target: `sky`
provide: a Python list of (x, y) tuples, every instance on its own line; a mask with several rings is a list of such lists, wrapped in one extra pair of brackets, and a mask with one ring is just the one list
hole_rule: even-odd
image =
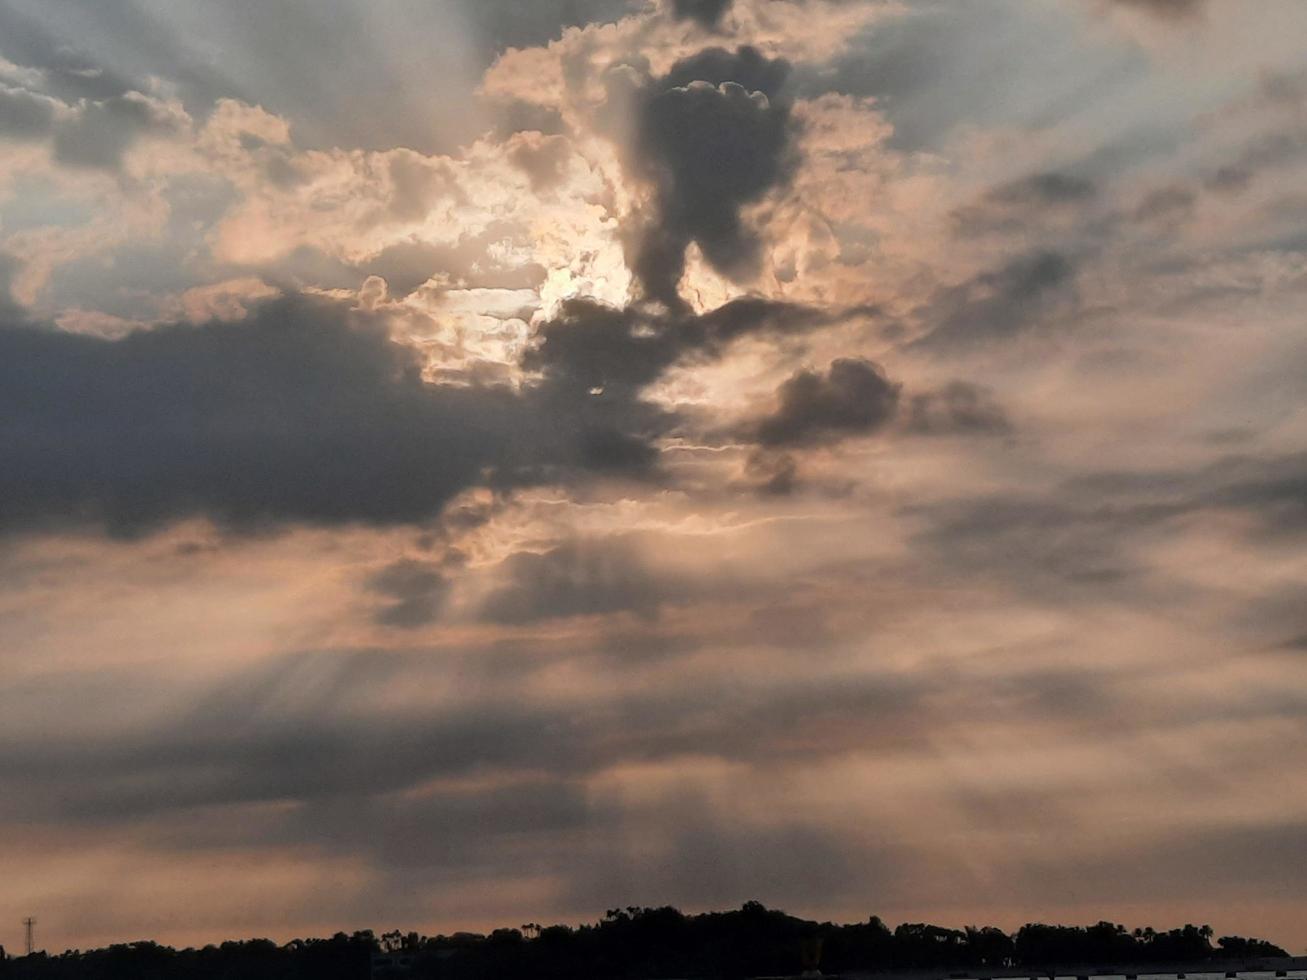
[(1307, 805), (1307, 3), (1171, 0), (0, 0), (0, 944), (21, 949), (23, 916), (38, 917), (38, 944), (54, 950), (145, 938), (178, 944), (398, 927), (427, 933), (593, 918), (624, 905), (730, 908), (752, 898), (806, 917), (1018, 926), (1027, 921), (1173, 926), (1191, 921), (1305, 950), (1302, 885)]

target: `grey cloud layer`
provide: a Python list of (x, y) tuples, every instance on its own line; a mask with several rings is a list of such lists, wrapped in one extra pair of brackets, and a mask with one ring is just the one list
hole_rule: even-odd
[[(524, 360), (544, 378), (521, 391), (490, 385), (436, 384), (423, 380), (414, 350), (391, 341), (380, 324), (330, 303), (295, 297), (268, 304), (240, 323), (163, 327), (114, 340), (75, 335), (33, 324), (0, 328), (0, 396), (1, 528), (21, 531), (81, 522), (132, 535), (196, 514), (235, 530), (280, 523), (418, 523), (437, 516), (449, 499), (471, 486), (505, 486), (561, 479), (570, 471), (646, 472), (656, 461), (654, 443), (676, 420), (643, 399), (643, 389), (684, 357), (716, 358), (739, 336), (799, 333), (831, 322), (833, 315), (794, 305), (743, 298), (703, 315), (649, 314), (574, 300), (540, 330), (540, 342)], [(836, 363), (830, 380), (809, 392), (801, 379), (782, 391), (782, 415), (762, 425), (764, 442), (810, 441), (825, 430), (868, 431), (892, 415), (898, 392), (881, 375), (853, 361)], [(376, 585), (400, 593), (394, 616), (422, 618), (399, 581)]]
[[(1152, 566), (1147, 549), (1201, 522), (1219, 523), (1232, 513), (1250, 521), (1244, 532), (1245, 547), (1254, 548), (1269, 541), (1288, 542), (1307, 532), (1307, 459), (1301, 453), (1282, 456), (1230, 456), (1192, 470), (1101, 473), (1068, 481), (1047, 494), (982, 495), (909, 510), (928, 519), (930, 526), (917, 539), (939, 553), (953, 573), (998, 575), (1023, 590), (1073, 601), (1093, 601), (1104, 595), (1151, 595), (1155, 601), (1165, 601), (1159, 590), (1175, 587)], [(1307, 618), (1291, 613), (1282, 629), (1290, 631)], [(1283, 615), (1267, 616), (1268, 627)]]
[[(1224, 915), (1261, 915), (1266, 894), (1292, 915), (1302, 827), (1274, 809), (1302, 799), (1301, 203), (1286, 179), (1303, 158), (1304, 77), (1265, 41), (1230, 31), (1233, 67), (1222, 67), (1206, 25), (1229, 27), (1220, 5), (1168, 0), (871, 4), (864, 29), (835, 37), (857, 0), (0, 0), (0, 137), (15, 158), (56, 165), (47, 188), (18, 183), (3, 218), (44, 254), (0, 256), (0, 620), (12, 662), (0, 684), (0, 831), (60, 900), (88, 901), (63, 855), (89, 868), (115, 847), (176, 877), (198, 861), (217, 869), (257, 860), (307, 878), (351, 872), (305, 899), (273, 872), (259, 882), (287, 911), (265, 930), (284, 936), (320, 913), (361, 926), (391, 915), (424, 930), (664, 901), (730, 905), (752, 896), (831, 916), (910, 908), (915, 918), (1025, 914), (1033, 902), (1071, 920), (1102, 904), (1173, 900), (1177, 889), (1217, 884)], [(168, 321), (197, 275), (356, 293), (371, 274), (390, 283), (377, 315), (302, 296), (252, 307), (249, 317), (189, 326)], [(161, 175), (130, 149), (168, 135), (173, 94), (196, 121), (184, 132), (225, 141), (240, 161), (232, 176)], [(504, 72), (558, 102), (476, 119), (470, 90), (494, 51), (559, 38)], [(40, 259), (53, 255), (49, 312), (117, 314), (145, 328), (118, 341), (27, 321), (8, 285), (27, 297)], [(291, 142), (201, 127), (220, 96), (264, 105), (291, 125)], [(492, 365), (429, 364), (386, 330), (494, 341)], [(76, 238), (97, 194), (122, 195), (124, 221), (141, 223), (103, 248)], [(704, 312), (717, 283), (678, 293), (689, 254), (737, 286), (764, 292)], [(208, 261), (220, 231), (258, 247), (263, 229), (291, 252)], [(450, 148), (482, 132), (481, 143), (444, 161), (359, 148)], [(495, 295), (496, 312), (469, 312), (487, 290), (537, 290), (533, 300)], [(564, 24), (637, 18), (559, 37)], [(440, 168), (469, 172), (442, 197)]]
[[(358, 651), (285, 655), (236, 677), (161, 726), (89, 744), (71, 735), (36, 745), (16, 731), (8, 736), (0, 765), (8, 785), (23, 788), (5, 799), (6, 814), (105, 823), (199, 806), (267, 800), (306, 801), (375, 796), (475, 773), (509, 776), (540, 771), (562, 780), (595, 773), (616, 763), (666, 759), (708, 751), (741, 760), (826, 754), (835, 747), (811, 744), (802, 736), (806, 725), (824, 729), (836, 718), (850, 721), (846, 747), (864, 746), (869, 733), (882, 732), (888, 749), (903, 744), (896, 732), (920, 692), (916, 680), (887, 677), (852, 686), (816, 680), (800, 686), (759, 681), (667, 695), (629, 693), (591, 703), (579, 716), (570, 706), (518, 702), (498, 696), (465, 699), (457, 706), (396, 712), (378, 706), (376, 697), (389, 684), (439, 683), (449, 670), (441, 655)], [(75, 775), (78, 791), (59, 803), (59, 786)]]
[(515, 624), (580, 615), (633, 612), (644, 617), (655, 616), (662, 603), (673, 597), (685, 598), (692, 594), (688, 586), (679, 587), (645, 567), (636, 548), (617, 542), (571, 541), (543, 553), (518, 552), (503, 562), (504, 582), (487, 597), (480, 614), (493, 623)]
[(616, 430), (601, 407), (546, 385), (522, 396), (498, 387), (435, 385), (423, 381), (414, 352), (390, 341), (380, 325), (352, 320), (334, 305), (294, 299), (271, 304), (241, 323), (165, 327), (111, 341), (35, 327), (0, 328), (0, 485), (4, 502), (0, 525), (10, 530), (77, 521), (100, 523), (121, 534), (142, 531), (179, 517), (201, 514), (230, 527), (253, 527), (276, 521), (393, 523), (432, 518), (458, 491), (487, 481), (531, 481), (570, 467), (630, 466), (650, 459), (639, 434)]
[(998, 268), (981, 273), (958, 285), (941, 289), (921, 313), (930, 330), (916, 343), (925, 348), (976, 348), (1013, 339), (1028, 331), (1049, 327), (1074, 299), (1076, 266), (1068, 257), (1056, 251), (1041, 250), (1013, 258)]

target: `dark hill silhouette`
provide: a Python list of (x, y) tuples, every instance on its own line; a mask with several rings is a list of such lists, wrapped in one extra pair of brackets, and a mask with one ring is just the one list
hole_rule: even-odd
[(1211, 928), (1189, 925), (1163, 932), (1103, 922), (1087, 927), (1028, 924), (1012, 935), (993, 927), (957, 929), (907, 922), (891, 931), (878, 917), (848, 925), (806, 921), (751, 901), (738, 910), (687, 915), (671, 907), (610, 910), (600, 922), (575, 928), (561, 925), (498, 929), (486, 936), (466, 933), (432, 937), (392, 932), (377, 936), (370, 930), (323, 939), (295, 940), (281, 946), (263, 938), (181, 951), (146, 941), (93, 950), (0, 959), (0, 980), (362, 980), (372, 974), (375, 958), (389, 954), (406, 965), (402, 976), (416, 980), (552, 980), (601, 977), (628, 980), (661, 977), (690, 977), (714, 980), (798, 974), (805, 955), (820, 945), (823, 969), (829, 973), (883, 969), (933, 968), (960, 973), (1078, 963), (1106, 967), (1116, 964), (1219, 962), (1236, 958), (1287, 956), (1283, 949), (1262, 940), (1221, 936), (1213, 946)]

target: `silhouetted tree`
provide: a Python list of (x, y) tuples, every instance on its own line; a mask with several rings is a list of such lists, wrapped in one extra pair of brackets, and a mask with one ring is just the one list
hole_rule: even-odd
[(150, 942), (119, 944), (103, 949), (0, 960), (2, 980), (362, 980), (368, 976), (372, 954), (384, 951), (413, 957), (412, 980), (565, 980), (587, 975), (632, 980), (664, 976), (692, 976), (710, 980), (728, 980), (763, 975), (792, 975), (802, 967), (804, 951), (822, 950), (822, 967), (831, 972), (897, 967), (927, 967), (962, 973), (1006, 967), (1079, 964), (1103, 966), (1131, 962), (1285, 956), (1284, 950), (1264, 940), (1225, 936), (1214, 950), (1209, 927), (1189, 925), (1161, 933), (1149, 928), (1131, 931), (1107, 921), (1086, 927), (1027, 924), (1013, 936), (993, 927), (947, 928), (925, 923), (904, 923), (892, 931), (877, 917), (849, 925), (806, 921), (750, 901), (737, 910), (686, 916), (672, 907), (611, 909), (597, 924), (498, 928), (486, 936), (468, 933), (431, 937), (395, 930), (378, 936), (369, 931), (277, 944), (263, 938), (179, 951)]

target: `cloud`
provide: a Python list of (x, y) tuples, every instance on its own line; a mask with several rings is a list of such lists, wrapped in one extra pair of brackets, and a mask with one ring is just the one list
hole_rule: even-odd
[[(471, 100), (479, 65), (493, 56), (481, 32), (494, 33), (494, 21), (506, 22), (504, 4), (429, 3), (424, 0), (394, 0), (384, 18), (352, 0), (290, 1), (277, 11), (251, 3), (229, 8), (182, 0), (163, 10), (146, 10), (133, 0), (72, 0), (65, 10), (53, 11), (38, 5), (20, 14), (11, 3), (0, 9), (0, 49), (10, 60), (45, 72), (54, 93), (70, 100), (115, 98), (132, 91), (152, 92), (149, 79), (166, 79), (191, 114), (203, 118), (224, 97), (261, 105), (293, 122), (299, 144), (322, 148), (335, 146), (452, 148), (477, 134)], [(518, 16), (519, 26), (538, 18)]]
[(643, 473), (656, 463), (655, 442), (675, 419), (641, 397), (641, 390), (684, 356), (717, 356), (732, 339), (752, 333), (785, 334), (827, 323), (832, 315), (790, 304), (743, 298), (703, 315), (649, 315), (576, 300), (539, 329), (540, 344), (525, 357), (526, 367), (543, 372), (542, 381), (518, 391), (492, 386), (424, 382), (415, 351), (390, 341), (381, 323), (326, 302), (293, 296), (260, 306), (243, 321), (192, 326), (168, 325), (111, 341), (34, 326), (0, 327), (0, 450), (1, 528), (12, 531), (81, 523), (102, 525), (117, 534), (139, 534), (184, 517), (201, 516), (238, 531), (282, 522), (396, 524), (429, 521), (461, 490), (478, 485), (506, 486), (563, 479), (573, 471)]
[(726, 12), (732, 6), (733, 0), (671, 0), (672, 13), (675, 17), (682, 20), (691, 19), (706, 27), (713, 27), (718, 24)]
[(1162, 18), (1175, 19), (1182, 19), (1194, 16), (1201, 12), (1205, 7), (1207, 0), (1110, 0), (1120, 6), (1134, 8)]
[(21, 323), (25, 320), (25, 312), (14, 300), (12, 292), (12, 283), (20, 264), (15, 257), (0, 252), (0, 322)]
[[(1303, 561), (1307, 467), (1301, 456), (1302, 203), (1295, 195), (1304, 91), (1292, 0), (1271, 0), (1257, 19), (1206, 3), (1204, 22), (1092, 0), (685, 2), (666, 0), (285, 0), (279, 3), (0, 0), (0, 220), (22, 309), (0, 296), (0, 631), (11, 654), (0, 700), (0, 829), (15, 856), (4, 897), (46, 894), (69, 946), (136, 930), (202, 943), (255, 927), (281, 939), (335, 921), (463, 928), (549, 915), (574, 921), (631, 901), (732, 902), (763, 890), (817, 918), (864, 914), (872, 881), (889, 909), (1018, 923), (1032, 893), (1062, 922), (1109, 901), (1163, 911), (1203, 847), (1236, 855), (1217, 876), (1248, 897), (1230, 868), (1288, 866), (1303, 829), (1274, 824), (1302, 711)], [(1112, 801), (1112, 873), (1089, 871), (1103, 828), (1076, 800)], [(141, 885), (90, 927), (84, 914), (126, 867)], [(1275, 879), (1287, 935), (1300, 928), (1287, 873)], [(172, 900), (212, 868), (226, 869), (201, 903)], [(1202, 86), (1175, 40), (1204, 47)], [(1203, 835), (1224, 826), (1265, 829), (1254, 841)], [(138, 331), (117, 341), (69, 333), (105, 327)], [(1134, 859), (1150, 862), (1144, 886), (1119, 872)]]
[[(881, 15), (847, 37), (846, 42), (827, 62), (798, 65), (794, 86), (806, 98), (828, 92), (873, 97), (894, 128), (887, 145), (909, 153), (925, 150), (956, 158), (968, 133), (997, 133), (1009, 128), (1055, 129), (1091, 105), (1110, 103), (1114, 93), (1104, 82), (1109, 76), (1119, 83), (1143, 77), (1139, 58), (1118, 48), (1085, 42), (1083, 10), (1096, 0), (1032, 6), (1024, 0), (993, 0), (982, 5), (923, 2), (884, 5)], [(1028, 161), (1007, 160), (1003, 174), (1035, 161), (1052, 162), (1044, 155)]]
[(1238, 154), (1231, 160), (1217, 169), (1207, 183), (1217, 191), (1235, 192), (1244, 190), (1253, 180), (1264, 172), (1287, 167), (1307, 157), (1307, 127), (1277, 125), (1256, 135), (1246, 141)]
[(22, 89), (0, 86), (0, 136), (21, 139), (32, 139), (47, 136), (53, 127), (56, 103), (51, 99)]
[(472, 27), (493, 52), (509, 47), (523, 48), (546, 43), (560, 36), (566, 28), (594, 23), (607, 23), (631, 12), (634, 6), (633, 0), (536, 0), (528, 5), (515, 0), (456, 0)]
[[(560, 420), (581, 416), (608, 421), (605, 427), (580, 428), (588, 466), (648, 468), (652, 442), (684, 420), (646, 400), (643, 392), (674, 365), (701, 359), (709, 362), (721, 357), (732, 342), (747, 336), (780, 337), (799, 335), (842, 321), (876, 314), (872, 309), (827, 310), (755, 297), (742, 297), (700, 315), (683, 310), (653, 311), (637, 306), (620, 309), (585, 299), (565, 302), (558, 316), (537, 328), (537, 344), (523, 356), (523, 367), (544, 374), (541, 401)], [(793, 473), (784, 465), (766, 480), (776, 493), (791, 486)]]
[(758, 421), (751, 429), (755, 439), (763, 445), (770, 447), (811, 445), (856, 435), (865, 435), (887, 424), (898, 411), (900, 386), (890, 381), (878, 365), (862, 358), (843, 358), (833, 361), (825, 375), (811, 371), (800, 371), (783, 383), (777, 393), (778, 407), (774, 413)]
[(645, 565), (632, 545), (619, 541), (573, 541), (542, 553), (520, 552), (504, 560), (501, 573), (505, 581), (486, 598), (480, 614), (489, 621), (504, 624), (519, 624), (548, 619), (629, 611), (647, 618), (656, 615), (663, 602), (675, 597), (687, 598), (689, 589), (663, 579)]
[[(12, 62), (35, 70), (52, 95), (64, 101), (73, 102), (84, 99), (97, 100), (122, 96), (131, 91), (144, 89), (143, 81), (108, 65), (85, 50), (81, 43), (72, 43), (56, 25), (41, 22), (50, 12), (39, 8), (29, 12), (20, 12), (15, 5), (6, 3), (0, 10), (0, 53)], [(146, 23), (148, 19), (140, 17), (134, 27)]]
[(860, 902), (868, 879), (876, 880), (882, 888), (897, 892), (913, 859), (910, 846), (851, 839), (839, 832), (788, 816), (779, 819), (724, 812), (710, 797), (687, 792), (640, 812), (619, 815), (621, 829), (636, 832), (644, 845), (638, 849), (619, 848), (612, 841), (603, 859), (589, 861), (569, 883), (575, 901), (593, 901), (596, 895), (615, 902), (634, 891), (661, 896), (678, 905), (705, 908), (739, 905), (745, 896), (761, 896), (768, 902), (811, 907), (834, 898)]
[(1177, 887), (1203, 890), (1215, 887), (1241, 898), (1249, 892), (1292, 899), (1297, 894), (1291, 868), (1295, 856), (1307, 843), (1307, 823), (1280, 816), (1254, 822), (1237, 822), (1218, 818), (1186, 835), (1170, 835), (1136, 846), (1089, 858), (1071, 859), (1054, 871), (1051, 861), (1037, 871), (1045, 876), (1054, 872), (1061, 881), (1076, 883), (1076, 887), (1090, 887), (1100, 894), (1113, 897), (1124, 894), (1123, 883), (1130, 882), (1129, 893), (1153, 900), (1168, 898)]
[(675, 64), (666, 76), (652, 81), (638, 95), (636, 132), (628, 157), (628, 167), (654, 187), (654, 212), (635, 242), (631, 266), (647, 297), (675, 309), (682, 305), (677, 289), (689, 244), (697, 243), (709, 265), (731, 278), (744, 278), (756, 271), (761, 247), (757, 233), (745, 225), (739, 211), (787, 180), (795, 164), (790, 107), (780, 90), (790, 66), (780, 59), (768, 59), (748, 46), (734, 53), (712, 48)]
[(408, 295), (437, 275), (446, 276), (451, 282), (474, 281), (483, 288), (521, 289), (538, 287), (548, 274), (542, 266), (536, 263), (516, 264), (510, 261), (499, 261), (486, 254), (488, 247), (512, 231), (503, 225), (493, 223), (481, 235), (469, 235), (454, 245), (435, 244), (413, 238), (388, 246), (375, 255), (359, 260), (353, 268), (358, 279), (374, 274), (385, 280), (392, 295), (400, 297)]
[(131, 91), (124, 95), (82, 105), (75, 116), (59, 124), (54, 133), (54, 155), (56, 160), (66, 165), (112, 169), (117, 168), (125, 152), (139, 137), (151, 133), (165, 133), (176, 129), (180, 123), (178, 116), (156, 100)]
[(916, 344), (929, 348), (976, 347), (1013, 338), (1048, 323), (1064, 306), (1072, 295), (1076, 268), (1068, 257), (1057, 251), (1041, 250), (1014, 258), (999, 268), (982, 273), (958, 285), (941, 289), (923, 311), (929, 330)]
[(439, 565), (435, 563), (405, 559), (389, 564), (368, 578), (366, 585), (367, 590), (391, 602), (375, 614), (374, 619), (380, 625), (409, 629), (427, 625), (435, 621), (439, 615), (449, 584)]
[(1025, 234), (1045, 223), (1053, 216), (1066, 212), (1076, 215), (1097, 197), (1097, 186), (1085, 177), (1053, 171), (1032, 175), (994, 187), (975, 203), (956, 210), (953, 217), (957, 230), (964, 235), (975, 235), (998, 231)]
[(794, 492), (799, 484), (798, 462), (791, 453), (760, 450), (752, 453), (746, 458), (744, 469), (746, 484), (753, 492), (769, 496), (785, 496)]
[(980, 495), (910, 508), (906, 514), (925, 519), (927, 526), (914, 539), (937, 553), (954, 573), (1004, 579), (1033, 594), (1071, 598), (1108, 594), (1137, 601), (1159, 601), (1167, 582), (1149, 557), (1148, 547), (1223, 524), (1229, 515), (1241, 516), (1240, 535), (1246, 549), (1270, 541), (1291, 541), (1307, 533), (1307, 454), (1260, 457), (1232, 456), (1191, 469), (1104, 471), (1066, 481), (1046, 493), (1022, 492)]
[(1004, 184), (990, 192), (988, 196), (990, 200), (1007, 203), (1053, 204), (1082, 201), (1092, 198), (1097, 191), (1093, 182), (1083, 177), (1057, 172), (1045, 172)]
[(1182, 513), (1182, 509), (1168, 504), (1149, 505), (1135, 500), (1116, 500), (1095, 505), (1057, 497), (1013, 493), (1009, 495), (985, 495), (914, 509), (910, 512), (927, 519), (929, 527), (914, 538), (918, 546), (935, 551), (950, 575), (976, 576), (988, 581), (1001, 580), (1033, 595), (1082, 599), (1127, 590), (1135, 597), (1143, 596), (1144, 568), (1130, 547), (1141, 542), (1145, 534)]
[(1197, 199), (1195, 193), (1189, 188), (1178, 185), (1174, 185), (1156, 189), (1148, 193), (1135, 209), (1133, 216), (1136, 221), (1145, 222), (1164, 222), (1180, 220), (1189, 217), (1193, 210)]
[(923, 435), (964, 434), (1001, 434), (1011, 431), (1011, 425), (1004, 410), (989, 389), (963, 381), (953, 381), (938, 390), (915, 395), (908, 402), (905, 423), (908, 432)]
[(551, 378), (576, 390), (601, 390), (605, 397), (620, 395), (627, 397), (655, 380), (680, 359), (698, 356), (710, 359), (719, 356), (732, 341), (747, 336), (782, 336), (802, 333), (849, 318), (872, 313), (865, 309), (825, 311), (800, 304), (744, 296), (700, 315), (684, 311), (658, 312), (632, 307), (621, 309), (587, 300), (572, 300), (564, 304), (558, 316), (542, 325), (537, 332), (539, 343), (523, 360), (528, 368), (545, 370)]
[[(612, 807), (590, 799), (584, 784), (576, 780), (527, 777), (487, 787), (443, 787), (437, 790), (398, 796), (352, 798), (346, 795), (312, 801), (249, 835), (259, 843), (310, 841), (352, 854), (369, 853), (381, 870), (405, 877), (416, 867), (445, 880), (469, 874), (499, 873), (508, 876), (546, 849), (565, 862), (567, 853), (580, 857), (579, 842), (572, 838), (615, 816)], [(184, 842), (189, 835), (183, 829), (179, 835)]]
[(1221, 461), (1199, 474), (1201, 482), (1210, 484), (1196, 494), (1195, 504), (1246, 510), (1256, 515), (1271, 538), (1307, 533), (1307, 454), (1298, 453), (1266, 458), (1237, 457)]
[(557, 186), (563, 179), (566, 165), (572, 153), (572, 146), (567, 138), (556, 135), (543, 135), (537, 132), (518, 133), (510, 142), (508, 157), (510, 161), (527, 175), (535, 192), (543, 192)]
[(1100, 495), (1108, 494), (1139, 501), (1150, 506), (1165, 505), (1184, 512), (1219, 509), (1244, 512), (1257, 516), (1261, 527), (1273, 537), (1307, 530), (1307, 453), (1226, 456), (1194, 468), (1134, 471), (1126, 470), (1101, 472), (1084, 477), (1069, 485), (1072, 490)]
[[(747, 762), (781, 758), (820, 758), (846, 751), (893, 750), (914, 722), (914, 709), (935, 682), (893, 674), (851, 680), (819, 675), (791, 682), (763, 676), (709, 678), (697, 686), (589, 693), (580, 715), (569, 702), (513, 697), (503, 684), (478, 695), (469, 681), (487, 679), (470, 661), (454, 673), (440, 651), (333, 650), (279, 655), (231, 674), (198, 697), (179, 700), (174, 689), (165, 715), (117, 730), (91, 744), (74, 732), (18, 732), (11, 717), (0, 751), (0, 776), (15, 790), (0, 801), (0, 817), (37, 816), (56, 823), (108, 825), (200, 807), (266, 801), (312, 802), (376, 797), (475, 775), (489, 782), (530, 773), (560, 781), (598, 774), (614, 766), (708, 755)], [(400, 689), (435, 693), (453, 682), (466, 690), (455, 702), (423, 697), (398, 706), (387, 696)], [(26, 690), (27, 697), (59, 700), (59, 689), (45, 684)], [(140, 685), (145, 675), (114, 676), (117, 684)], [(102, 676), (95, 690), (115, 690)], [(1, 692), (17, 700), (23, 690)]]
[(502, 387), (426, 383), (415, 351), (390, 341), (382, 325), (329, 303), (293, 297), (269, 303), (241, 322), (162, 327), (111, 341), (36, 327), (0, 328), (0, 529), (18, 530), (78, 522), (101, 524), (117, 534), (139, 533), (184, 516), (204, 516), (235, 530), (281, 522), (394, 524), (427, 521), (461, 490), (489, 479), (509, 484), (582, 468), (638, 465), (647, 461), (650, 452), (637, 435), (614, 430), (612, 421), (581, 400), (538, 389), (520, 393)]

